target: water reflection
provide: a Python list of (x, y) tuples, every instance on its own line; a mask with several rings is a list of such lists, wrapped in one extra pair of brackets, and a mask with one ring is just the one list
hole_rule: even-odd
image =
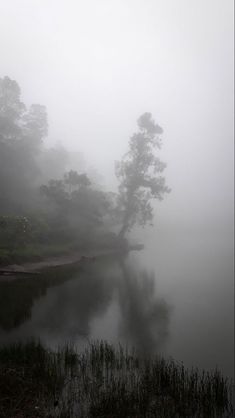
[(105, 338), (114, 342), (120, 341), (136, 348), (141, 353), (150, 354), (159, 349), (166, 340), (168, 334), (169, 314), (169, 308), (165, 301), (157, 297), (155, 288), (156, 282), (154, 274), (134, 267), (130, 262), (106, 257), (93, 262), (85, 261), (82, 266), (71, 266), (52, 270), (35, 279), (29, 278), (22, 279), (9, 283), (0, 283), (0, 326), (2, 330), (0, 334), (1, 341), (9, 341), (31, 337), (40, 337), (42, 341), (50, 345), (71, 341), (79, 345), (84, 338)]
[(145, 270), (139, 271), (122, 262), (121, 264), (122, 276), (122, 280), (119, 287), (119, 300), (122, 313), (122, 321), (120, 324), (120, 330), (125, 335), (126, 339), (130, 339), (131, 343), (140, 351), (149, 355), (151, 354), (164, 343), (168, 335), (169, 307), (163, 299), (157, 299), (155, 290), (156, 280), (154, 273)]
[(0, 283), (0, 328), (7, 331), (18, 327), (32, 316), (32, 309), (35, 301), (40, 298), (46, 295), (48, 289), (61, 284), (74, 277), (74, 273), (78, 271), (78, 267), (74, 265), (72, 266), (68, 266), (64, 268), (55, 268), (50, 270), (50, 272), (44, 272), (39, 276), (22, 277), (16, 280), (11, 280), (11, 277), (6, 280), (1, 278)]

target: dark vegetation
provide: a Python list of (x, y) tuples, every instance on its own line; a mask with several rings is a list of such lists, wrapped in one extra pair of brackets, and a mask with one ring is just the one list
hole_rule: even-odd
[[(21, 100), (21, 93), (17, 82), (5, 76), (0, 81), (0, 264), (18, 263), (29, 260), (35, 260), (52, 255), (98, 247), (108, 248), (125, 246), (124, 235), (137, 223), (144, 225), (152, 220), (151, 198), (162, 199), (164, 193), (170, 191), (165, 185), (164, 178), (155, 174), (162, 172), (165, 166), (153, 153), (155, 147), (160, 148), (161, 141), (159, 137), (163, 130), (153, 121), (150, 113), (146, 113), (138, 119), (139, 131), (130, 138), (129, 150), (115, 170), (120, 184), (118, 193), (103, 191), (89, 175), (84, 168), (84, 162), (59, 145), (48, 149), (45, 144), (48, 131), (47, 113), (45, 106), (34, 104), (27, 108)], [(76, 169), (73, 168), (76, 159)]]
[(25, 344), (17, 344), (0, 348), (0, 414), (1, 418), (40, 417), (56, 417), (65, 418), (80, 417), (84, 418), (89, 417), (115, 418), (134, 417), (184, 418), (197, 417), (232, 417), (231, 384), (216, 370), (210, 373), (200, 372), (196, 369), (188, 370), (181, 364), (158, 357), (149, 360), (138, 358), (134, 351), (124, 350), (120, 345), (117, 349), (103, 341), (89, 344), (85, 352), (78, 353), (68, 344), (54, 352), (47, 350), (39, 343), (33, 341)]
[(83, 250), (97, 245), (107, 247), (114, 244), (115, 236), (110, 227), (113, 223), (113, 215), (114, 209), (111, 194), (103, 192), (88, 176), (83, 170), (84, 163), (77, 161), (77, 171), (70, 169), (73, 157), (70, 153), (61, 147), (47, 148), (45, 143), (48, 127), (46, 108), (40, 105), (32, 105), (29, 109), (21, 102), (20, 89), (17, 83), (9, 78), (0, 79), (0, 263), (5, 264), (37, 259), (57, 254), (69, 253), (73, 250)]

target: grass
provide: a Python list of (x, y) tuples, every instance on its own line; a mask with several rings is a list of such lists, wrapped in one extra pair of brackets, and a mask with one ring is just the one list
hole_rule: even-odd
[(174, 361), (156, 357), (150, 360), (145, 360), (138, 358), (134, 351), (124, 350), (121, 345), (117, 348), (103, 341), (89, 343), (86, 350), (79, 354), (68, 344), (54, 352), (47, 350), (38, 342), (33, 341), (25, 344), (20, 343), (0, 348), (0, 417), (5, 418), (37, 417), (80, 418), (94, 417), (111, 418), (148, 418), (152, 417), (165, 418), (215, 417), (220, 418), (233, 416), (232, 398), (232, 383), (225, 379), (217, 369), (209, 373), (185, 369), (183, 365)]
[(73, 245), (57, 244), (49, 245), (44, 244), (38, 245), (40, 244), (34, 245), (32, 244), (12, 249), (0, 248), (0, 265), (14, 264), (27, 262), (40, 261), (46, 258), (51, 257), (64, 255), (69, 254), (77, 248)]
[(80, 237), (65, 239), (62, 242), (54, 240), (54, 242), (48, 243), (41, 243), (33, 242), (22, 245), (15, 246), (13, 242), (8, 245), (0, 240), (0, 266), (11, 264), (19, 264), (27, 262), (40, 261), (46, 258), (50, 258), (50, 257), (67, 255), (77, 251), (82, 253), (91, 250), (108, 249), (127, 251), (128, 249), (128, 244), (126, 240), (120, 238), (113, 234), (104, 234), (97, 236), (93, 235), (89, 238)]

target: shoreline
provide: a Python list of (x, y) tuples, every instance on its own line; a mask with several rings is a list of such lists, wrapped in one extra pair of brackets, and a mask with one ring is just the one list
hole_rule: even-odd
[(80, 353), (68, 343), (54, 351), (47, 350), (40, 342), (33, 340), (30, 342), (13, 344), (6, 347), (0, 347), (0, 385), (2, 392), (0, 411), (4, 417), (22, 417), (22, 413), (26, 417), (64, 416), (73, 418), (106, 417), (144, 416), (149, 418), (155, 416), (167, 417), (171, 416), (190, 417), (233, 417), (234, 406), (232, 397), (233, 381), (228, 381), (216, 368), (209, 373), (201, 372), (197, 369), (189, 369), (171, 359), (165, 358), (157, 355), (151, 358), (141, 358), (135, 350), (127, 350), (121, 345), (116, 347), (104, 340), (89, 343), (87, 348)]
[(19, 264), (10, 264), (0, 267), (0, 281), (8, 278), (15, 279), (20, 275), (27, 274), (40, 274), (41, 270), (52, 267), (56, 267), (78, 263), (85, 261), (95, 261), (99, 257), (106, 255), (117, 254), (126, 254), (130, 251), (139, 251), (144, 248), (142, 244), (136, 245), (131, 245), (124, 250), (122, 249), (104, 249), (89, 251), (89, 250), (82, 252), (77, 251), (73, 253), (62, 255), (55, 256), (46, 258), (39, 261), (28, 262), (24, 262)]

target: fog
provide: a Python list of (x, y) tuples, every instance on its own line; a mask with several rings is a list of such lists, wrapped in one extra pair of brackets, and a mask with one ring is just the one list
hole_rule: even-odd
[(149, 110), (164, 130), (162, 156), (168, 165), (166, 176), (172, 192), (158, 210), (167, 222), (195, 222), (203, 218), (218, 223), (232, 216), (233, 158), (233, 2), (220, 0), (194, 1), (106, 1), (39, 1), (33, 2), (22, 0), (5, 2), (1, 0), (1, 30), (0, 37), (1, 59), (0, 70), (2, 76), (7, 75), (19, 83), (25, 103), (40, 103), (47, 107), (49, 118), (49, 136), (47, 143), (52, 144), (59, 141), (68, 148), (82, 153), (90, 166), (94, 167), (102, 175), (105, 186), (110, 189), (115, 182), (113, 164), (126, 152), (128, 139), (135, 129), (137, 116)]
[[(234, 138), (234, 41), (233, 0), (49, 0), (0, 0), (0, 285), (2, 292), (0, 314), (0, 343), (38, 335), (44, 343), (53, 347), (67, 338), (78, 344), (94, 337), (133, 344), (142, 353), (162, 352), (190, 366), (194, 365), (208, 369), (217, 366), (228, 376), (233, 376), (233, 284)], [(2, 281), (9, 270), (1, 272), (1, 268), (22, 264), (28, 268), (27, 274), (32, 274), (30, 262), (39, 263), (47, 257), (64, 257), (79, 252), (82, 271), (44, 274), (33, 287), (30, 275), (15, 281), (22, 272), (13, 270), (16, 275), (10, 283)], [(4, 78), (17, 97), (10, 110), (3, 105), (9, 90), (2, 88)], [(20, 87), (20, 99), (28, 108), (14, 120), (15, 103), (19, 106), (16, 84)], [(147, 160), (155, 174), (164, 171), (157, 179), (139, 164)], [(149, 206), (150, 195), (142, 192), (146, 186), (154, 198)], [(140, 243), (146, 247), (136, 255), (128, 254), (134, 249), (143, 249)], [(140, 162), (135, 156), (146, 145)], [(151, 146), (155, 149), (158, 159), (152, 159)], [(34, 102), (43, 106), (30, 107)], [(112, 251), (117, 255), (107, 259)]]

